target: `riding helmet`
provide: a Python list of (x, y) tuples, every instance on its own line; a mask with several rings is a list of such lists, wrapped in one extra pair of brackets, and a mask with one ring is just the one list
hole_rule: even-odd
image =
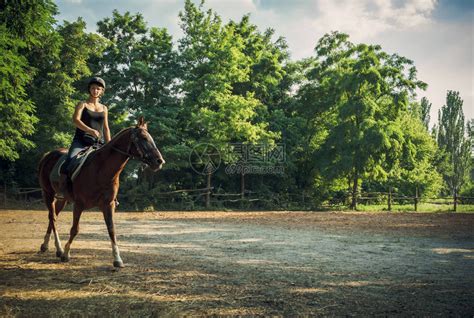
[(91, 78), (88, 84), (88, 87), (89, 89), (92, 84), (96, 84), (102, 86), (105, 90), (106, 86), (105, 82), (102, 78), (98, 77), (95, 77)]

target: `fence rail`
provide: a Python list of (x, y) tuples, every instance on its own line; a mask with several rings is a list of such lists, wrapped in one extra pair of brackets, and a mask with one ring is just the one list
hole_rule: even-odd
[(392, 205), (403, 204), (409, 202), (413, 203), (415, 212), (416, 210), (417, 212), (418, 204), (423, 203), (439, 205), (453, 205), (453, 211), (457, 211), (457, 204), (474, 204), (474, 197), (459, 196), (455, 193), (453, 196), (435, 197), (423, 197), (418, 195), (418, 188), (413, 196), (389, 192), (371, 192), (360, 194), (357, 198), (358, 202), (363, 201), (367, 201), (376, 200), (380, 202), (386, 202), (388, 211), (392, 211)]
[[(152, 198), (162, 207), (178, 208), (186, 210), (192, 210), (203, 206), (214, 208), (263, 209), (296, 209), (313, 210), (319, 208), (338, 208), (349, 205), (350, 193), (346, 192), (341, 193), (337, 196), (317, 205), (313, 203), (310, 196), (303, 193), (293, 194), (289, 193), (278, 195), (267, 193), (265, 194), (248, 190), (238, 193), (226, 193), (219, 189), (215, 190), (213, 187), (194, 189), (181, 189), (172, 191), (153, 193)], [(357, 197), (357, 204), (371, 204), (386, 205), (388, 211), (393, 211), (393, 206), (411, 204), (417, 212), (419, 204), (452, 205), (452, 210), (456, 211), (458, 205), (469, 204), (474, 204), (474, 197), (459, 196), (425, 197), (420, 196), (417, 189), (412, 195), (394, 192), (391, 188), (388, 192), (361, 192)], [(31, 188), (16, 188), (9, 191), (3, 190), (3, 206), (6, 206), (9, 199), (24, 202), (27, 206), (36, 204), (41, 201), (41, 188)], [(150, 193), (135, 193), (134, 197), (135, 201), (145, 200), (150, 197)]]

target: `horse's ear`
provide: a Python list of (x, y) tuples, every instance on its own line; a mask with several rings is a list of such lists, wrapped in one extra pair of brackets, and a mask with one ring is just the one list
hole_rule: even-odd
[(137, 127), (143, 127), (145, 125), (144, 118), (143, 116), (140, 116), (137, 123)]

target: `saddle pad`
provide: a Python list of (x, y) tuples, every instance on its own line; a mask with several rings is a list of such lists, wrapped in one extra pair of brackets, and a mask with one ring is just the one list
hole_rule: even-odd
[(56, 183), (59, 182), (60, 177), (60, 173), (61, 167), (64, 163), (66, 158), (66, 154), (63, 154), (58, 160), (54, 166), (50, 174), (50, 180), (52, 183)]
[[(89, 147), (79, 153), (76, 157), (72, 158), (71, 162), (69, 164), (70, 178), (73, 182), (79, 173), (83, 165), (86, 161), (89, 155), (97, 149), (93, 147)], [(51, 182), (58, 182), (60, 178), (61, 167), (64, 163), (67, 155), (63, 154), (59, 159), (53, 168), (51, 172), (50, 177)]]
[(76, 178), (87, 159), (90, 154), (94, 152), (97, 148), (90, 146), (92, 147), (87, 148), (79, 153), (77, 156), (72, 159), (69, 165), (70, 176), (72, 182)]

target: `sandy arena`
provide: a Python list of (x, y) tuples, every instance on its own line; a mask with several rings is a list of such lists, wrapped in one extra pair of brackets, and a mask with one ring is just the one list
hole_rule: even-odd
[[(0, 316), (28, 316), (73, 317), (96, 316), (168, 317), (183, 316), (293, 316), (297, 315), (324, 316), (474, 316), (474, 214), (382, 213), (304, 212), (188, 212), (116, 213), (116, 230), (125, 268), (118, 270), (113, 268), (111, 247), (102, 215), (96, 212), (84, 212), (81, 221), (80, 232), (72, 246), (70, 263), (63, 263), (55, 256), (54, 243), (50, 242), (50, 251), (38, 253), (47, 227), (47, 211), (4, 211), (0, 212)], [(63, 212), (59, 217), (59, 231), (63, 246), (67, 241), (72, 218), (72, 212)]]

